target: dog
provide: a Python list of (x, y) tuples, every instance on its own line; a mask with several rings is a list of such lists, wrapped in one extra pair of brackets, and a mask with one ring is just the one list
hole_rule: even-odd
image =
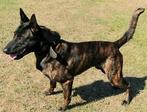
[(36, 59), (36, 68), (42, 72), (46, 76), (50, 79), (50, 87), (46, 94), (49, 95), (53, 94), (57, 82), (59, 82), (63, 88), (64, 102), (63, 106), (58, 109), (62, 111), (66, 110), (71, 100), (72, 85), (75, 76), (79, 74), (92, 67), (101, 70), (105, 74), (106, 74), (112, 86), (114, 87), (126, 89), (126, 97), (124, 101), (123, 99), (122, 105), (129, 104), (131, 100), (131, 86), (123, 77), (122, 69), (123, 67), (123, 57), (119, 49), (121, 47), (126, 43), (132, 38), (136, 28), (138, 20), (140, 14), (146, 10), (143, 8), (139, 8), (136, 10), (134, 12), (128, 29), (121, 38), (116, 41), (112, 42), (106, 41), (91, 41), (75, 43), (71, 42), (61, 39), (60, 34), (47, 28), (48, 27), (38, 25), (35, 15), (36, 14), (32, 14), (31, 18), (29, 19), (20, 7), (20, 24), (14, 33), (13, 39), (9, 42), (3, 50), (4, 53), (11, 56), (15, 60), (17, 60), (32, 52), (34, 52)]

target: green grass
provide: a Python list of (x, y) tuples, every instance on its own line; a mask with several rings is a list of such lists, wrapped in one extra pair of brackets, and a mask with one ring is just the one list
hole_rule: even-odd
[[(36, 14), (37, 18), (39, 24), (44, 25), (52, 29), (57, 31), (61, 34), (62, 38), (71, 41), (76, 41), (103, 40), (113, 41), (121, 37), (123, 33), (127, 30), (132, 13), (137, 7), (147, 7), (147, 2), (142, 0), (133, 1), (127, 0), (58, 0), (27, 0), (23, 1), (17, 0), (0, 0), (0, 49), (2, 50), (8, 41), (12, 38), (14, 30), (18, 25), (20, 21), (19, 18), (19, 8), (22, 7), (29, 17), (34, 13)], [(128, 78), (125, 78), (130, 81), (133, 87), (135, 97), (129, 106), (125, 107), (121, 106), (121, 102), (124, 97), (124, 93), (118, 90), (113, 90), (109, 84), (106, 76), (99, 71), (93, 68), (87, 71), (76, 77), (74, 82), (72, 100), (70, 104), (70, 108), (67, 112), (138, 112), (146, 112), (147, 110), (146, 103), (147, 105), (147, 90), (146, 81), (145, 77), (147, 76), (147, 52), (146, 54), (147, 48), (146, 42), (147, 44), (146, 34), (147, 24), (146, 20), (147, 16), (147, 12), (143, 13), (139, 20), (137, 28), (133, 39), (120, 49), (124, 58), (124, 76)], [(8, 56), (7, 56), (0, 51), (0, 100), (1, 98), (0, 107), (0, 112), (56, 112), (58, 107), (63, 103), (63, 97), (62, 93), (57, 94), (52, 96), (46, 96), (42, 93), (49, 88), (49, 80), (41, 74), (35, 67), (35, 59), (33, 54), (30, 54), (22, 59), (18, 61), (10, 61)], [(59, 84), (56, 90), (58, 91), (62, 90)]]

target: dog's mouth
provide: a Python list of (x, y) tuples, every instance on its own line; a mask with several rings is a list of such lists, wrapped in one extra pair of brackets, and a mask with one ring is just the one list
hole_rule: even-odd
[(25, 48), (15, 53), (8, 54), (12, 60), (16, 60), (22, 58), (26, 53), (26, 49)]

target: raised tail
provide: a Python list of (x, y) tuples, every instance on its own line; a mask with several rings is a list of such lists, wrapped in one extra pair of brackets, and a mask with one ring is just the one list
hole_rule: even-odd
[(134, 33), (137, 25), (138, 19), (141, 13), (142, 13), (146, 10), (143, 8), (138, 8), (138, 9), (134, 11), (132, 18), (130, 22), (129, 28), (120, 39), (114, 42), (115, 45), (119, 48), (126, 43), (131, 39), (132, 39)]

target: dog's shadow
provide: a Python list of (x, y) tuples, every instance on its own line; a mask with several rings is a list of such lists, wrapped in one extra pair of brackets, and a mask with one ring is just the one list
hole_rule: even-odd
[[(78, 87), (73, 89), (73, 97), (77, 95), (78, 95), (84, 100), (86, 101), (84, 102), (80, 102), (75, 104), (69, 105), (69, 109), (79, 106), (87, 104), (104, 98), (107, 97), (119, 94), (124, 92), (125, 91), (121, 89), (117, 89), (117, 90), (112, 88), (109, 82), (104, 82), (101, 80), (97, 81), (96, 81), (91, 84), (86, 85)], [(145, 86), (145, 81), (147, 80), (147, 76), (139, 78), (133, 77), (127, 77), (125, 78), (127, 81), (131, 83), (132, 89), (132, 94), (133, 98), (139, 94), (141, 90), (143, 90)]]

